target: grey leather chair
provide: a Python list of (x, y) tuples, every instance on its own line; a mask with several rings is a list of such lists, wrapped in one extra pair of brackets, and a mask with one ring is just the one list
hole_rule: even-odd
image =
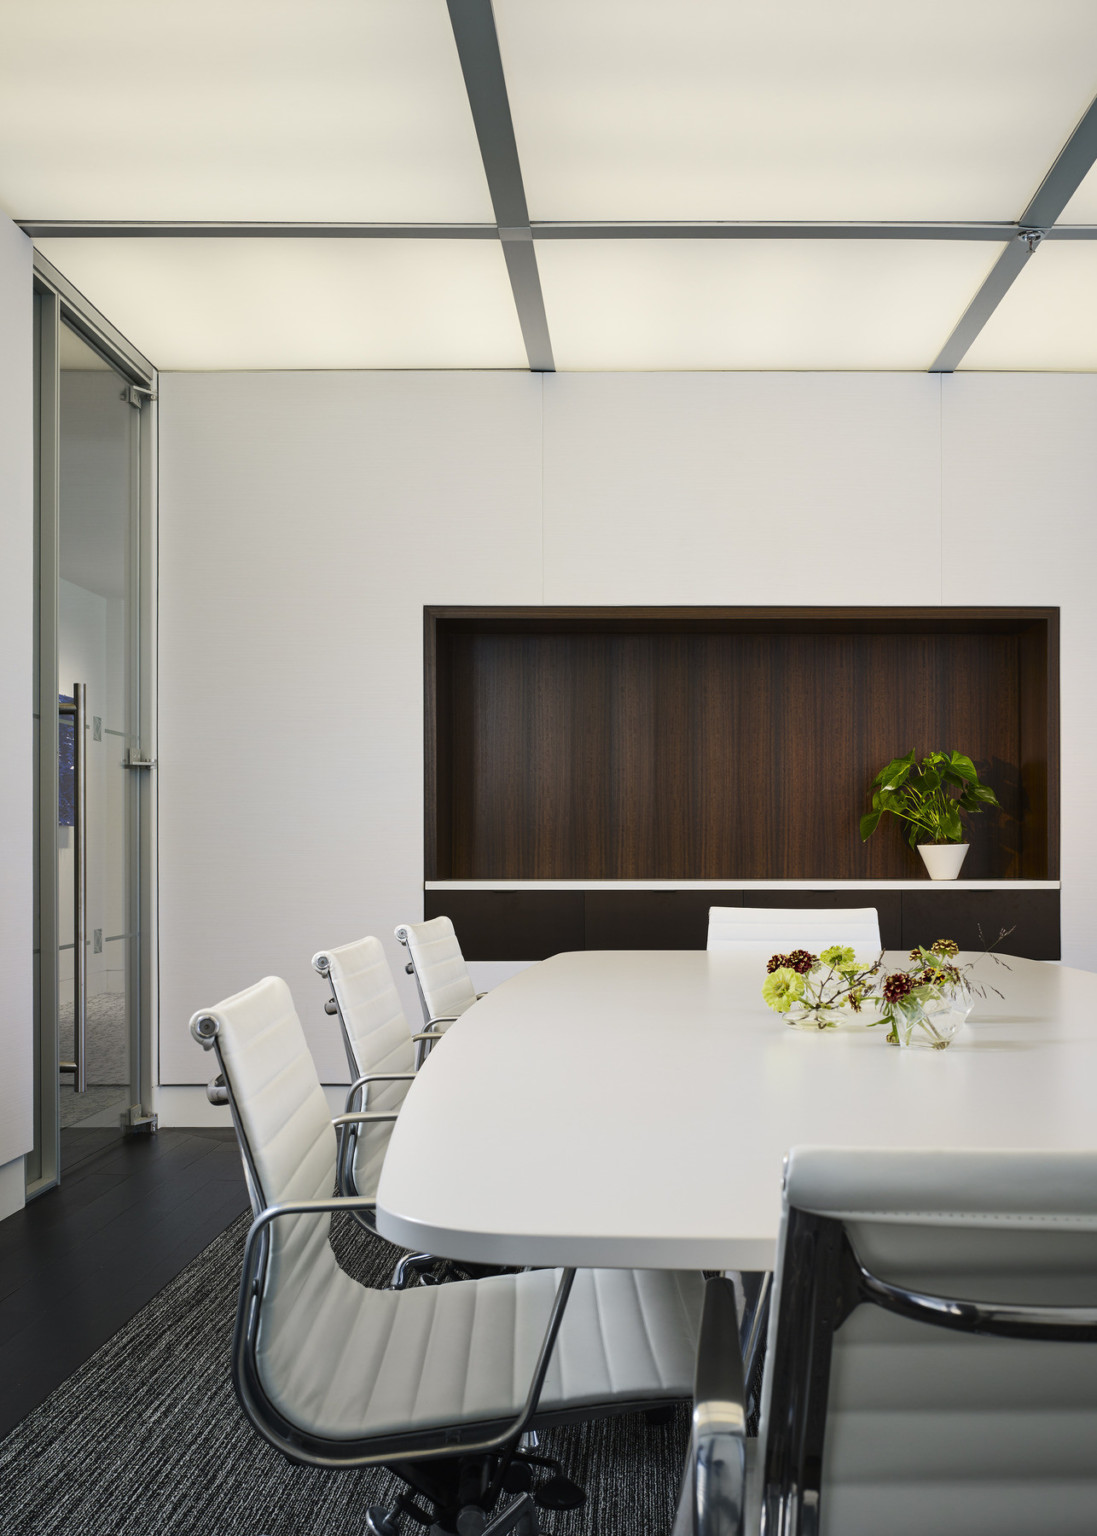
[[(260, 1434), (294, 1461), (336, 1469), (384, 1464), (402, 1478), (442, 1528), (502, 1532), (522, 1523), (536, 1532), (536, 1510), (528, 1497), (483, 1526), (495, 1508), (523, 1432), (555, 1423), (664, 1404), (689, 1396), (702, 1296), (701, 1276), (666, 1272), (537, 1270), (401, 1291), (368, 1290), (340, 1269), (327, 1239), (332, 1212), (372, 1209), (373, 1201), (333, 1196), (338, 1140), (365, 1111), (331, 1120), (288, 989), (280, 978), (271, 977), (191, 1018), (193, 1037), (216, 1054), (236, 1127), (256, 1216), (246, 1246), (232, 1358), (233, 1381), (243, 1410)], [(387, 1535), (396, 1530), (391, 1513), (373, 1509), (366, 1529)], [(475, 1492), (466, 1513), (471, 1465)]]
[(446, 915), (420, 923), (398, 925), (395, 930), (396, 939), (409, 950), (407, 971), (414, 976), (424, 1016), (427, 1039), (424, 1049), (424, 1055), (437, 1038), (483, 994), (476, 993), (451, 921)]
[(770, 954), (785, 947), (815, 949), (832, 944), (859, 946), (872, 958), (882, 949), (878, 915), (876, 908), (785, 908), (712, 906), (709, 910), (707, 949)]
[[(734, 1411), (734, 1368), (720, 1380), (724, 1516), (733, 1506), (744, 1512), (741, 1524), (702, 1524), (703, 1500), (684, 1496), (677, 1536), (722, 1536), (757, 1529), (760, 1506), (764, 1531), (844, 1536), (924, 1536), (929, 1531), (958, 1536), (1089, 1536), (1097, 1507), (1097, 1153), (890, 1151), (800, 1148), (789, 1156), (755, 1470)], [(735, 1349), (734, 1331), (724, 1333), (724, 1355)], [(747, 1488), (734, 1491), (742, 1467)], [(742, 1457), (729, 1442), (743, 1437)]]

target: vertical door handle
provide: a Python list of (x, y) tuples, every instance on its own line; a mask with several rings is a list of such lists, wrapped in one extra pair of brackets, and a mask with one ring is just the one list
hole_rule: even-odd
[(87, 869), (86, 814), (87, 806), (86, 783), (86, 684), (78, 683), (74, 685), (72, 702), (59, 702), (59, 714), (73, 717), (74, 731), (73, 765), (74, 769), (74, 1055), (73, 1061), (60, 1063), (60, 1070), (74, 1073), (74, 1091), (82, 1095), (87, 1089), (86, 1040), (87, 1002)]

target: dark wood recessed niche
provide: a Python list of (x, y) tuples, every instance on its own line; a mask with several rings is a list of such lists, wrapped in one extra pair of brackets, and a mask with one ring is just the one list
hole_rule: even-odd
[(940, 747), (969, 751), (1004, 807), (974, 819), (964, 879), (1058, 879), (1058, 609), (515, 609), (429, 608), (425, 610), (426, 793), (426, 879), (651, 879), (905, 879), (924, 873), (892, 817), (863, 845), (857, 829), (873, 774), (893, 756)]

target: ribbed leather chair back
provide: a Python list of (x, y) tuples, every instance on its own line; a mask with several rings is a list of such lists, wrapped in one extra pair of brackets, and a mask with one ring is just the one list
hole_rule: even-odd
[[(331, 1197), (335, 1186), (337, 1145), (331, 1114), (286, 983), (279, 977), (269, 977), (193, 1017), (192, 1033), (204, 1017), (215, 1020), (217, 1047), (243, 1136), (264, 1204)], [(266, 1287), (278, 1291), (285, 1305), (292, 1307), (297, 1288), (306, 1277), (315, 1285), (336, 1266), (328, 1241), (330, 1216), (289, 1217), (272, 1225)]]
[(881, 948), (878, 912), (872, 907), (851, 909), (732, 907), (713, 906), (709, 910), (707, 950), (742, 950), (749, 953), (784, 951), (800, 947), (815, 953), (833, 943), (860, 947), (866, 958), (874, 958)]
[(397, 932), (405, 935), (428, 1018), (459, 1016), (476, 1001), (476, 993), (450, 919), (444, 915), (422, 923), (401, 925)]
[[(821, 1497), (821, 1536), (924, 1536), (928, 1532), (963, 1532), (965, 1536), (1031, 1536), (1036, 1530), (1080, 1536), (1097, 1528), (1097, 1343), (1010, 1338), (954, 1332), (865, 1304), (856, 1307), (834, 1336), (824, 1445)], [(938, 1296), (991, 1303), (1097, 1307), (1097, 1153), (883, 1151), (799, 1148), (789, 1158), (786, 1207), (840, 1220), (861, 1263), (881, 1280)], [(775, 1362), (782, 1289), (792, 1265), (787, 1248), (789, 1215), (779, 1257), (766, 1368)], [(762, 1433), (768, 1435), (775, 1383), (767, 1374)]]
[[(340, 1010), (349, 1065), (354, 1079), (371, 1073), (411, 1073), (414, 1069), (414, 1048), (409, 1028), (383, 948), (377, 937), (368, 937), (315, 955), (313, 965), (328, 975)], [(358, 1136), (355, 1163), (356, 1185), (361, 1192), (374, 1189), (391, 1132), (391, 1123), (361, 1127)], [(371, 1111), (398, 1110), (407, 1093), (407, 1082), (379, 1082), (369, 1085), (366, 1107)]]

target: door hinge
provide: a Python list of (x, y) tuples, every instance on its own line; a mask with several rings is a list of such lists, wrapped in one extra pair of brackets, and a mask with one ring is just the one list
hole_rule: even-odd
[(157, 766), (157, 758), (144, 759), (138, 756), (132, 755), (131, 750), (127, 748), (126, 755), (123, 761), (122, 766), (127, 769), (151, 769)]
[(145, 402), (157, 402), (158, 396), (155, 391), (136, 384), (129, 384), (122, 392), (120, 398), (134, 408), (140, 409)]

